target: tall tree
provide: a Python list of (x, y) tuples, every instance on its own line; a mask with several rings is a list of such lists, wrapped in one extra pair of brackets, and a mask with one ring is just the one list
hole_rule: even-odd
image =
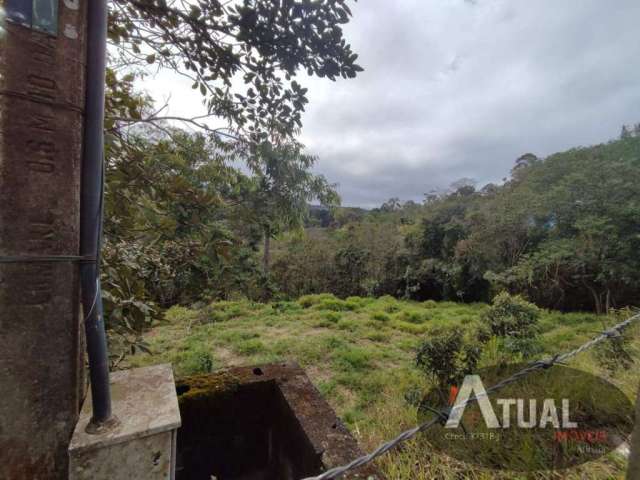
[(269, 274), (270, 256), (270, 243), (272, 238), (284, 229), (295, 229), (303, 227), (310, 200), (316, 200), (325, 206), (333, 206), (341, 202), (335, 188), (323, 176), (312, 173), (311, 168), (315, 161), (314, 157), (303, 152), (302, 145), (294, 141), (278, 145), (264, 142), (254, 148), (250, 164), (257, 177), (258, 187), (253, 198), (253, 209), (258, 221), (263, 227), (264, 242), (263, 259), (263, 269), (265, 274)]
[[(315, 197), (328, 204), (336, 201), (336, 193), (324, 179), (309, 172), (313, 161), (294, 140), (301, 127), (301, 116), (307, 102), (307, 90), (295, 80), (299, 73), (332, 79), (354, 78), (361, 69), (341, 30), (352, 14), (345, 0), (298, 1), (293, 0), (109, 0), (110, 65), (107, 74), (106, 130), (107, 134), (107, 182), (104, 269), (108, 313), (112, 329), (136, 333), (140, 325), (153, 316), (154, 306), (224, 297), (236, 293), (259, 298), (260, 273), (253, 261), (261, 238), (270, 239), (279, 229), (299, 224), (307, 200)], [(166, 115), (166, 106), (155, 106), (153, 99), (135, 90), (136, 81), (148, 74), (149, 68), (168, 69), (190, 79), (203, 98), (205, 115), (190, 118)], [(253, 175), (245, 175), (236, 168), (242, 160), (250, 165)], [(193, 136), (179, 130), (178, 125), (206, 134)]]

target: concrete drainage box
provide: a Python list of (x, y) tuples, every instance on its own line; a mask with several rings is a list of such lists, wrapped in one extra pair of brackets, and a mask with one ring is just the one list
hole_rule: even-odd
[[(363, 454), (357, 443), (298, 365), (286, 363), (251, 367), (233, 368), (212, 374), (192, 376), (178, 381), (176, 385), (183, 426), (178, 430), (176, 480), (298, 480), (308, 476), (317, 475), (330, 468), (344, 464)], [(383, 476), (373, 466), (366, 466), (351, 474), (340, 478), (351, 479), (383, 480)]]
[(180, 416), (171, 365), (157, 365), (155, 366), (121, 371), (111, 374), (112, 408), (118, 422), (113, 428), (103, 432), (91, 434), (86, 432), (91, 416), (91, 398), (86, 398), (69, 447), (69, 480), (171, 480), (175, 462), (176, 431), (180, 424)]

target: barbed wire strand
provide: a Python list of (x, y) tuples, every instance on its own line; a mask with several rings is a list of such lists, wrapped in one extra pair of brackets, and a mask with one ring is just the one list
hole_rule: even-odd
[[(579, 347), (565, 353), (556, 355), (548, 359), (535, 361), (526, 367), (487, 389), (485, 395), (497, 391), (537, 370), (546, 369), (558, 364), (563, 363), (602, 342), (607, 339), (619, 336), (621, 332), (635, 321), (640, 320), (640, 312), (608, 329)], [(375, 459), (392, 449), (437, 424), (442, 423), (443, 418), (448, 418), (452, 411), (452, 410), (441, 411), (439, 415), (427, 422), (405, 431), (393, 439), (382, 444), (370, 453), (362, 456), (345, 465), (333, 468), (315, 477), (307, 477), (302, 480), (329, 480), (338, 478), (348, 472), (370, 463)], [(479, 399), (477, 395), (453, 408), (463, 408), (469, 403)]]

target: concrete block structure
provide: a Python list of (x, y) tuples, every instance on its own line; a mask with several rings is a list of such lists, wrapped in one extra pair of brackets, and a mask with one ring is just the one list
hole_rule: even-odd
[[(250, 367), (235, 367), (204, 375), (197, 375), (178, 380), (177, 389), (183, 425), (178, 434), (177, 480), (299, 480), (350, 462), (363, 454), (357, 442), (301, 368), (296, 363), (274, 363)], [(346, 480), (384, 480), (383, 474), (373, 465), (367, 465), (341, 477)]]
[(102, 432), (87, 431), (91, 418), (91, 405), (90, 398), (85, 402), (69, 448), (69, 480), (169, 480), (173, 478), (176, 447), (176, 433), (181, 421), (171, 365), (157, 365), (148, 367), (116, 372), (111, 375), (113, 409), (117, 425)]

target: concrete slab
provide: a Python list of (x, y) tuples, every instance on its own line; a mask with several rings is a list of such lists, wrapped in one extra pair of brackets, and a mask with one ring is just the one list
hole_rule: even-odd
[(91, 417), (91, 397), (86, 399), (69, 447), (69, 480), (116, 480), (120, 479), (155, 480), (172, 478), (172, 467), (175, 461), (175, 448), (176, 430), (181, 424), (181, 420), (171, 365), (167, 364), (116, 372), (111, 375), (111, 382), (113, 411), (119, 422), (113, 429), (95, 434), (87, 432)]

